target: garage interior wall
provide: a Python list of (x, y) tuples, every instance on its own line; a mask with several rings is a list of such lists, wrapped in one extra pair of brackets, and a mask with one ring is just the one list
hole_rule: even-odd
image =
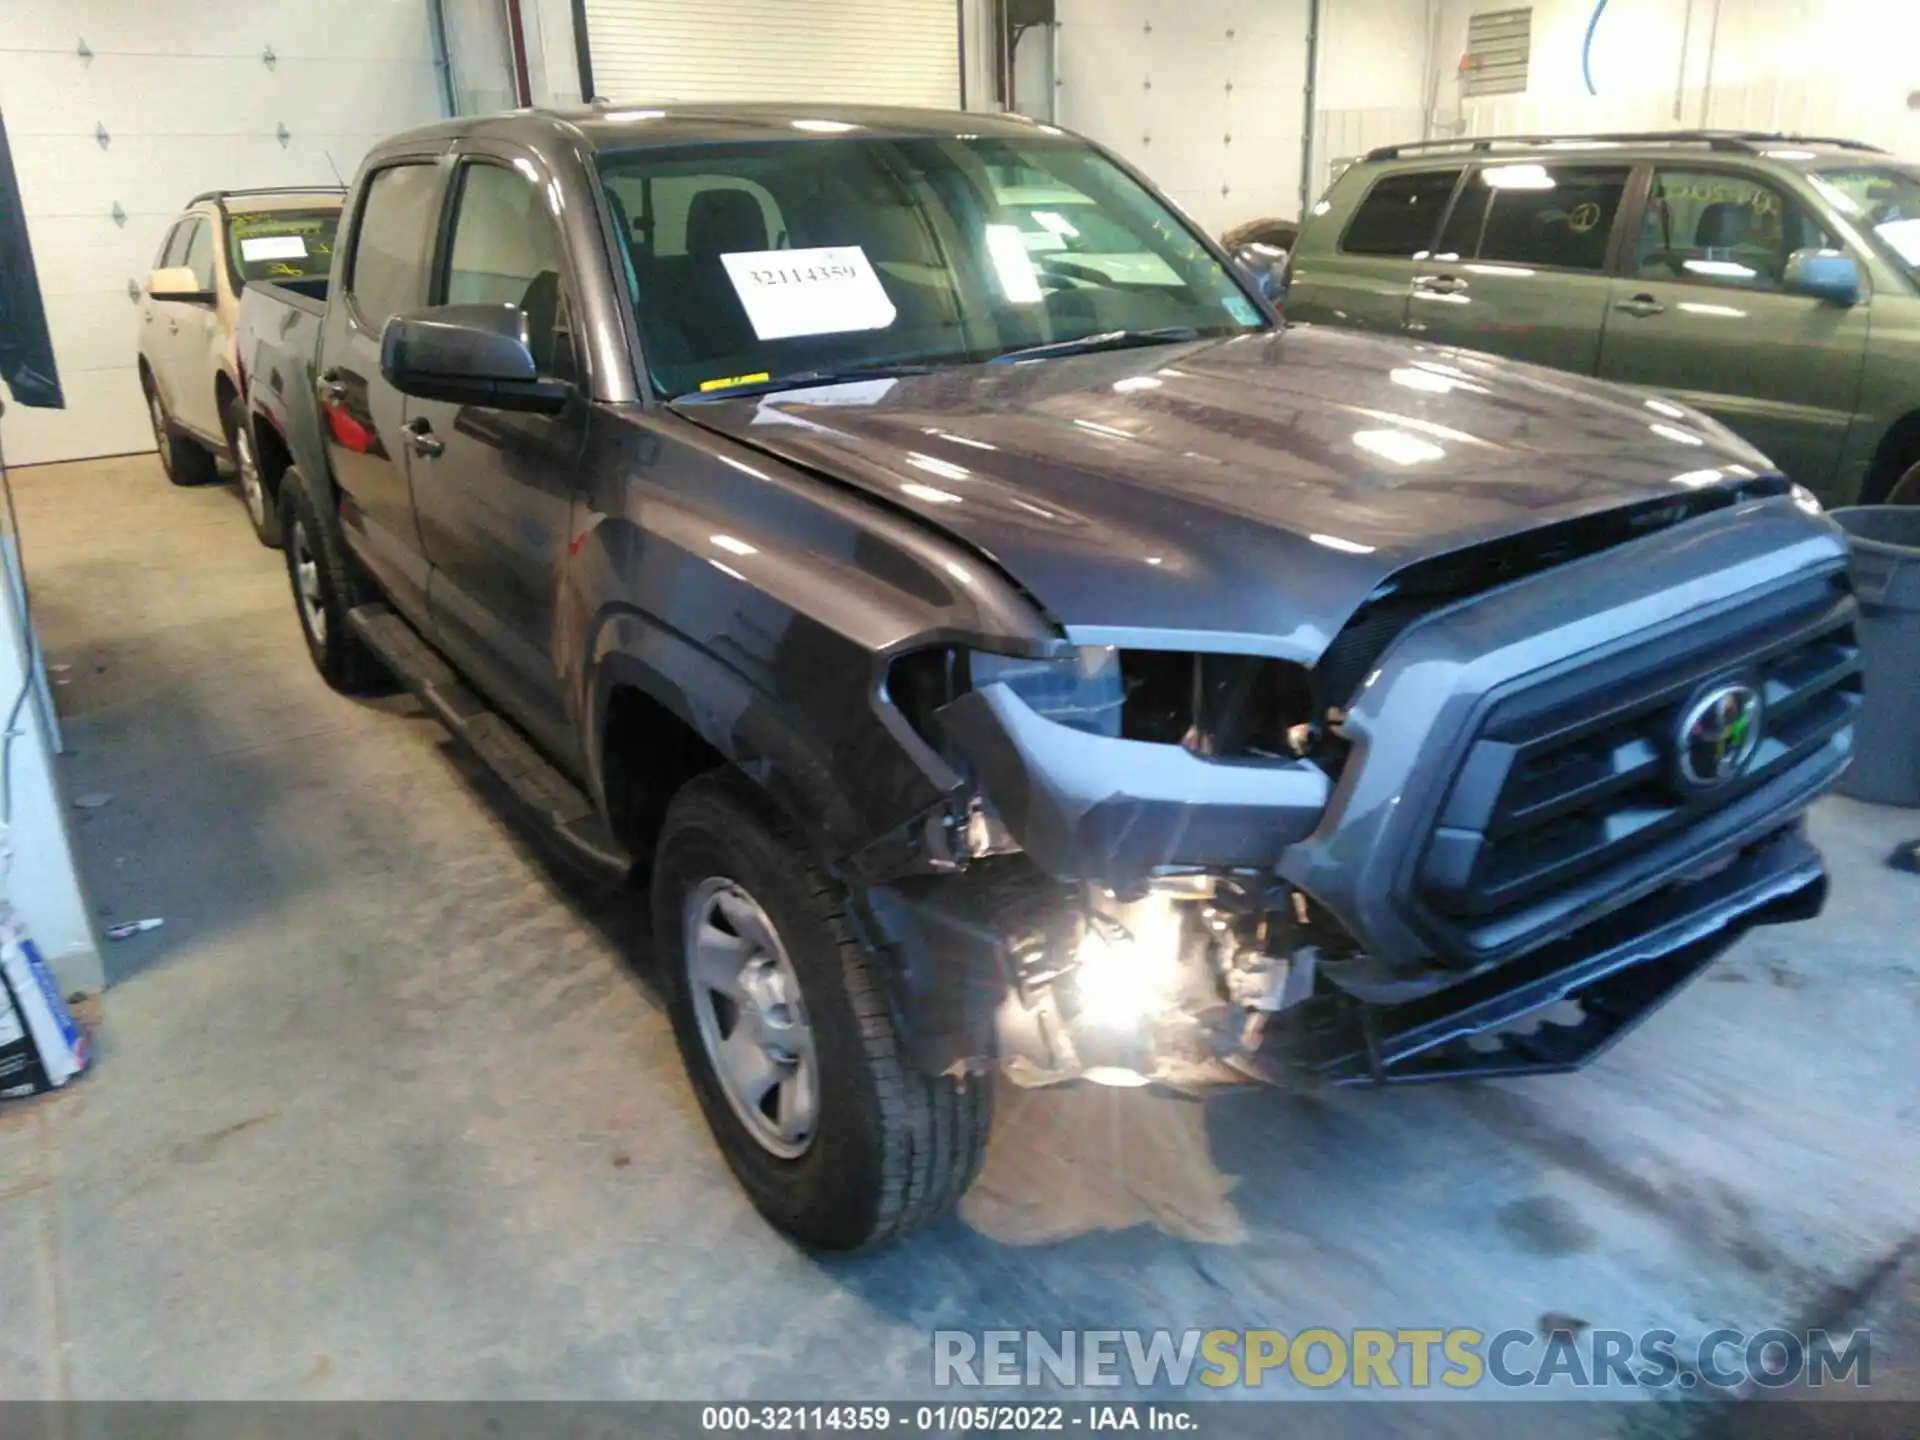
[[(1053, 113), (1059, 123), (1100, 140), (1140, 168), (1215, 234), (1249, 219), (1299, 215), (1309, 8), (1307, 0), (1057, 0)], [(1426, 0), (1322, 0), (1316, 77), (1315, 149), (1309, 187), (1316, 195), (1325, 185), (1329, 160), (1397, 139), (1420, 138), (1432, 68), (1430, 24), (1437, 18)], [(1016, 104), (1022, 112), (1045, 119), (1045, 35), (1031, 30), (1022, 40), (1016, 64)]]
[(1471, 14), (1512, 7), (1503, 0), (1444, 0), (1438, 75), (1441, 133), (1485, 134), (1692, 127), (1792, 132), (1866, 140), (1899, 154), (1920, 154), (1920, 5), (1910, 0), (1612, 0), (1593, 26), (1588, 68), (1595, 93), (1589, 95), (1581, 57), (1594, 7), (1592, 0), (1541, 0), (1532, 7), (1532, 46), (1528, 90), (1523, 94), (1462, 99), (1457, 71)]
[(595, 91), (612, 102), (784, 100), (953, 107), (960, 102), (959, 37), (961, 11), (954, 0), (806, 0), (737, 0), (722, 6), (702, 0), (585, 0)]
[(170, 220), (194, 193), (210, 188), (331, 182), (336, 171), (348, 177), (375, 139), (442, 114), (440, 82), (426, 0), (329, 0), (322, 15), (309, 0), (260, 0), (240, 11), (225, 5), (157, 4), (140, 0), (7, 0), (0, 36), (0, 96), (67, 405), (63, 412), (10, 407), (0, 424), (7, 460), (14, 465), (150, 449), (152, 442), (136, 370), (137, 297)]

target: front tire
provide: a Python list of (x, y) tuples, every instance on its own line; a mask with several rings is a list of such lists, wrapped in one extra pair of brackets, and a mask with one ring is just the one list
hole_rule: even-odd
[(145, 386), (151, 425), (163, 470), (173, 485), (185, 487), (204, 485), (218, 477), (215, 456), (180, 431), (168, 412), (156, 385), (150, 381)]
[(258, 460), (250, 418), (243, 402), (237, 398), (229, 405), (225, 421), (231, 458), (250, 522), (259, 541), (269, 548), (279, 548), (284, 541), (279, 510), (274, 498), (268, 493)]
[(376, 656), (351, 629), (346, 615), (372, 596), (364, 594), (350, 562), (333, 532), (325, 525), (299, 471), (290, 467), (283, 476), (280, 487), (280, 521), (285, 536), (284, 553), (296, 611), (313, 663), (332, 688), (348, 694), (378, 693), (389, 679)]
[(991, 1120), (991, 1078), (925, 1076), (913, 1066), (898, 1035), (875, 964), (848, 922), (842, 888), (813, 866), (801, 836), (767, 810), (739, 776), (715, 774), (690, 781), (670, 805), (656, 852), (651, 898), (653, 930), (674, 1028), (691, 1083), (720, 1150), (754, 1205), (768, 1221), (806, 1247), (849, 1251), (884, 1243), (945, 1215), (972, 1183), (983, 1159)]

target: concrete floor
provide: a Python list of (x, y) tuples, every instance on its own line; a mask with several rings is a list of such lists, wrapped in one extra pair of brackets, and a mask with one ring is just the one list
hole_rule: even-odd
[(1920, 1227), (1920, 881), (1879, 864), (1920, 815), (1832, 800), (1814, 821), (1836, 873), (1833, 905), (1815, 925), (1760, 932), (1598, 1065), (1575, 1077), (1309, 1099), (1249, 1092), (1205, 1105), (1099, 1088), (1007, 1095), (987, 1172), (958, 1219), (879, 1256), (825, 1262), (799, 1254), (758, 1221), (730, 1180), (696, 1113), (626, 905), (585, 894), (507, 822), (488, 784), (404, 698), (363, 704), (329, 693), (304, 656), (279, 556), (256, 545), (230, 489), (174, 490), (149, 455), (16, 473), (39, 627), (50, 662), (63, 663), (67, 793), (112, 792), (105, 808), (75, 813), (87, 880), (103, 920), (164, 915), (164, 929), (112, 947), (97, 1071), (66, 1094), (0, 1110), (0, 1397), (897, 1397), (930, 1394), (932, 1328), (1534, 1326), (1549, 1312), (1612, 1328), (1745, 1329), (1823, 1318)]

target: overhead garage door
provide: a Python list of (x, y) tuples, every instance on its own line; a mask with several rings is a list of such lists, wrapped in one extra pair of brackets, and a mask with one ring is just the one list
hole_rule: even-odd
[(585, 0), (593, 86), (598, 95), (617, 102), (696, 100), (782, 100), (954, 107), (960, 102), (957, 0), (738, 0), (722, 5), (705, 0)]
[(0, 96), (67, 408), (54, 412), (9, 405), (0, 427), (9, 464), (151, 449), (152, 441), (136, 371), (138, 294), (170, 222), (194, 193), (205, 189), (332, 182), (336, 170), (350, 177), (366, 149), (385, 134), (441, 116), (441, 91), (427, 6), (408, 0), (258, 0), (246, 6), (155, 4), (150, 0), (9, 0), (0, 6)]

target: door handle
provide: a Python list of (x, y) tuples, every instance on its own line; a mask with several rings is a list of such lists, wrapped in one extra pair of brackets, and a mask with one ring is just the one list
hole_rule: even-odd
[(1616, 302), (1614, 308), (1619, 311), (1642, 318), (1664, 313), (1667, 307), (1649, 294), (1639, 294), (1628, 299)]
[(1415, 280), (1416, 288), (1432, 294), (1448, 294), (1463, 293), (1469, 289), (1469, 282), (1459, 276), (1442, 275), (1438, 276), (1418, 276)]
[(169, 329), (170, 333), (178, 334), (179, 325), (177, 320), (169, 320)]
[(403, 427), (408, 443), (417, 455), (427, 458), (439, 457), (444, 451), (444, 442), (433, 435), (430, 423), (423, 417), (416, 417)]

